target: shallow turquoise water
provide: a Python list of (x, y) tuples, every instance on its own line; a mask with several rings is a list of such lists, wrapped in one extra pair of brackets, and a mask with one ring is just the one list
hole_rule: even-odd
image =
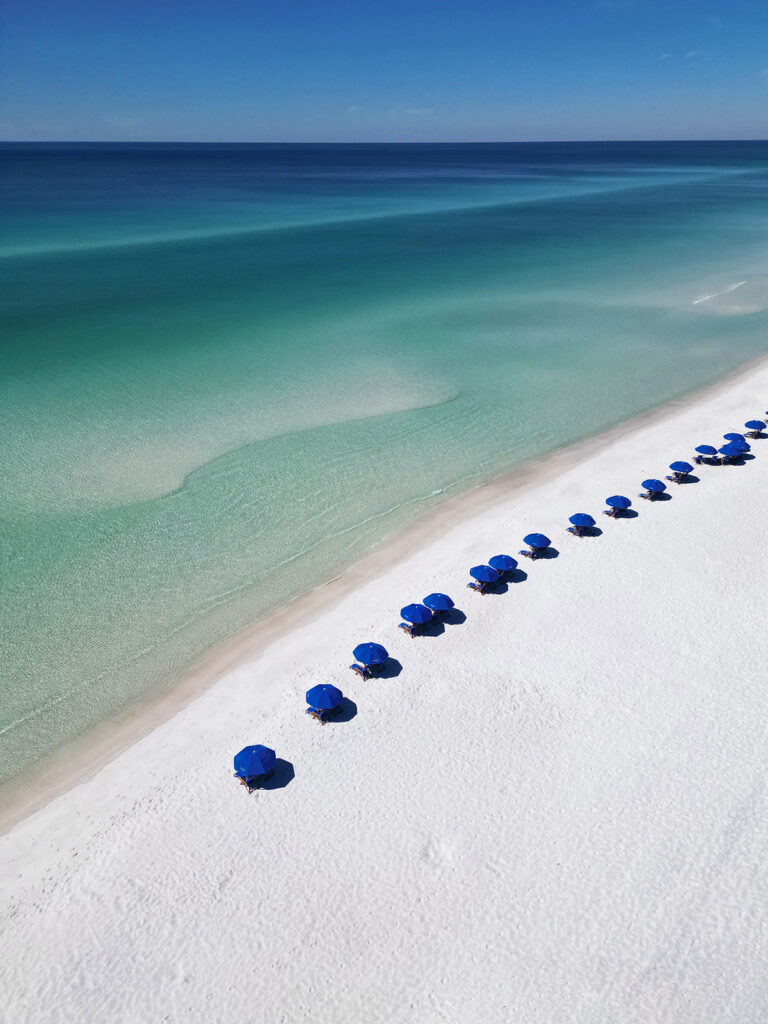
[(766, 349), (766, 146), (759, 144), (585, 147), (198, 147), (6, 149), (0, 209), (7, 227), (0, 263), (4, 318), (0, 399), (3, 452), (0, 730), (0, 777), (6, 778), (173, 675), (211, 643), (315, 583), (445, 495), (693, 389)]

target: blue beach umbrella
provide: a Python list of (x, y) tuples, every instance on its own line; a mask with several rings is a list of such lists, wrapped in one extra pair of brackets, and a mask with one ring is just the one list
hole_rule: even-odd
[(448, 611), (454, 607), (454, 603), (450, 597), (441, 593), (433, 593), (423, 599), (423, 604), (434, 612), (444, 612)]
[(569, 521), (573, 526), (581, 528), (593, 527), (595, 525), (595, 521), (591, 515), (583, 513), (573, 514), (569, 519)]
[(752, 431), (761, 431), (767, 426), (763, 421), (754, 420), (750, 420), (745, 423), (745, 427)]
[(736, 432), (731, 432), (723, 435), (724, 439), (730, 441), (745, 441), (745, 437), (741, 434)]
[(500, 554), (490, 557), (488, 564), (500, 573), (507, 573), (512, 572), (518, 567), (518, 562), (510, 556), (505, 554)]
[(489, 565), (479, 565), (470, 568), (469, 573), (473, 578), (483, 583), (487, 583), (496, 582), (499, 577), (498, 571)]
[(388, 660), (388, 653), (384, 647), (375, 643), (362, 643), (353, 650), (353, 657), (364, 665), (375, 665), (382, 664)]
[(413, 624), (422, 625), (431, 620), (433, 616), (433, 612), (428, 608), (421, 604), (414, 603), (402, 608), (400, 614), (405, 621)]
[(329, 710), (334, 708), (343, 702), (343, 694), (339, 689), (330, 684), (318, 684), (306, 692), (306, 700), (308, 705), (312, 708), (318, 710)]
[(545, 535), (537, 533), (533, 533), (524, 537), (524, 543), (535, 549), (545, 549), (550, 546), (551, 542)]
[(717, 449), (713, 446), (704, 444), (696, 447), (695, 450), (698, 453), (705, 456), (713, 456), (717, 454)]
[(242, 749), (234, 758), (235, 773), (240, 777), (246, 779), (251, 777), (265, 774), (273, 768), (276, 762), (276, 755), (274, 750), (262, 745), (253, 745)]
[(729, 457), (738, 457), (744, 453), (744, 448), (736, 442), (732, 441), (719, 449), (719, 454)]
[(632, 503), (627, 497), (619, 495), (615, 495), (607, 498), (606, 503), (609, 507), (617, 509), (626, 509), (630, 507)]
[(742, 453), (751, 451), (751, 448), (749, 444), (746, 440), (737, 438), (730, 441), (729, 444), (738, 447)]
[(666, 485), (661, 481), (657, 479), (650, 479), (643, 481), (642, 486), (645, 489), (652, 492), (662, 492), (666, 490)]
[(669, 467), (673, 472), (685, 474), (692, 472), (693, 466), (684, 461), (677, 461), (672, 463)]

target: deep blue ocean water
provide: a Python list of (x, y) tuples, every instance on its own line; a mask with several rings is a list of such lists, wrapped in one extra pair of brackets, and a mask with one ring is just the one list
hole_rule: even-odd
[(48, 751), (171, 678), (210, 644), (313, 585), (443, 497), (695, 388), (768, 349), (767, 143), (620, 144), (196, 146), (9, 145), (0, 146), (0, 287), (2, 306), (0, 422), (2, 426), (0, 777), (24, 771)]

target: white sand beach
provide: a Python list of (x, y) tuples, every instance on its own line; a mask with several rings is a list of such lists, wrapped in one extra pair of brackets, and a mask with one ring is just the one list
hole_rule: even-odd
[[(253, 1022), (561, 1024), (762, 1024), (768, 1017), (765, 965), (768, 949), (768, 637), (766, 631), (768, 440), (753, 441), (754, 458), (734, 467), (696, 466), (697, 483), (669, 487), (671, 501), (637, 501), (642, 479), (665, 476), (668, 465), (768, 409), (768, 367), (764, 366), (673, 414), (624, 434), (589, 457), (455, 525), (418, 549), (228, 674), (89, 778), (16, 825), (1, 840), (0, 1016), (14, 1024)], [(548, 533), (559, 556), (520, 564), (526, 576), (485, 597), (466, 589), (468, 568), (499, 552), (515, 555), (530, 531)], [(399, 607), (438, 589), (451, 595), (467, 620), (413, 640), (397, 629)], [(270, 788), (249, 796), (232, 778), (232, 755), (247, 743), (268, 743), (284, 761)], [(334, 682), (357, 707), (355, 716), (322, 727), (304, 715), (304, 691), (320, 681)], [(383, 643), (403, 670), (364, 682), (348, 670), (354, 645), (367, 639)], [(581, 510), (596, 515), (602, 536), (577, 539), (566, 533), (568, 515)], [(630, 495), (638, 517), (614, 520), (599, 514), (607, 494)]]

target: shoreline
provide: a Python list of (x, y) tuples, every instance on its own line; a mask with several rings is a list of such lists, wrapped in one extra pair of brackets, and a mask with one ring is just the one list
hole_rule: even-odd
[[(436, 534), (464, 523), (512, 497), (555, 478), (630, 435), (721, 393), (768, 365), (768, 354), (751, 359), (714, 381), (590, 437), (558, 449), (541, 458), (525, 462), (503, 474), (450, 496), (374, 545), (361, 559), (342, 567), (337, 574), (217, 643), (172, 680), (52, 753), (44, 766), (6, 784), (0, 807), (0, 836), (63, 794), (91, 778), (123, 752), (175, 716), (228, 673), (247, 664), (295, 630), (330, 611), (362, 585), (407, 560), (417, 549), (435, 540)], [(269, 710), (270, 691), (262, 690), (259, 711)], [(273, 704), (283, 690), (279, 683), (272, 692)]]

